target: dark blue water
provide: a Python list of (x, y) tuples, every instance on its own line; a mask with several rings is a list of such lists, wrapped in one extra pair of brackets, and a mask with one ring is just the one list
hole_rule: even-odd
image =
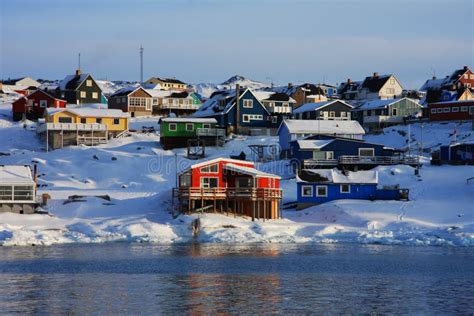
[(474, 312), (474, 250), (469, 248), (380, 246), (376, 245), (221, 245), (174, 245), (124, 244), (117, 243), (96, 245), (69, 245), (46, 247), (0, 247), (0, 313), (81, 314), (210, 314), (220, 313), (243, 314), (298, 313), (315, 314), (327, 313), (334, 314), (388, 313), (403, 314), (469, 314)]

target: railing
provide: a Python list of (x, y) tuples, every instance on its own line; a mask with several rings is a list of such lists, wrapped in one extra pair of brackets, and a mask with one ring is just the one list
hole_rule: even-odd
[(180, 104), (166, 103), (168, 104), (163, 104), (159, 106), (159, 108), (164, 109), (174, 109), (191, 110), (198, 110), (200, 106), (201, 105), (191, 104)]
[(224, 129), (212, 128), (198, 128), (196, 131), (196, 135), (199, 136), (221, 136), (221, 137), (225, 136), (225, 131)]
[(282, 198), (282, 190), (275, 188), (197, 188), (186, 187), (182, 188), (173, 188), (173, 195), (179, 198), (200, 199), (228, 199), (232, 200), (239, 199), (262, 200), (277, 200)]
[(403, 117), (398, 116), (378, 115), (375, 115), (371, 116), (365, 116), (364, 119), (364, 123), (381, 123), (385, 122), (394, 123), (402, 123), (403, 121)]
[(47, 131), (56, 130), (56, 131), (60, 130), (71, 131), (106, 131), (107, 127), (105, 124), (93, 123), (38, 123), (37, 128), (37, 133), (41, 133)]
[(419, 158), (414, 156), (405, 157), (393, 156), (395, 157), (387, 156), (354, 156), (346, 155), (344, 156), (340, 156), (339, 159), (308, 159), (303, 161), (304, 167), (311, 166), (326, 166), (347, 165), (365, 164), (374, 165), (394, 165), (398, 164), (409, 165), (419, 165)]
[(80, 145), (82, 144), (87, 145), (107, 144), (107, 138), (105, 137), (79, 136), (77, 138), (77, 144)]

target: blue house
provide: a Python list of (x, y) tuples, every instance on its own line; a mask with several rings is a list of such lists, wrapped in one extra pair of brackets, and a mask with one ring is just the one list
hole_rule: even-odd
[(301, 169), (311, 169), (341, 167), (347, 168), (356, 167), (359, 169), (369, 169), (379, 165), (386, 165), (405, 164), (417, 166), (418, 162), (418, 157), (406, 157), (403, 150), (387, 147), (381, 144), (370, 143), (357, 139), (351, 139), (321, 135), (317, 135), (290, 142), (290, 150), (293, 159)]
[[(219, 126), (226, 128), (227, 132), (236, 132), (243, 134), (252, 134), (256, 133), (263, 134), (269, 134), (272, 128), (275, 132), (277, 130), (279, 121), (277, 116), (272, 114), (263, 104), (251, 89), (239, 89), (239, 96), (236, 103), (237, 95), (236, 90), (231, 90), (217, 91), (201, 106), (199, 110), (192, 115), (193, 117), (210, 118), (215, 118)], [(237, 111), (236, 104), (240, 110), (239, 117), (237, 117)], [(237, 131), (237, 122), (240, 125)]]
[(437, 165), (446, 164), (461, 165), (465, 164), (474, 165), (474, 142), (469, 143), (457, 143), (448, 145), (440, 146), (439, 151), (432, 153), (432, 157), (431, 164)]
[(344, 173), (336, 169), (316, 169), (314, 170), (302, 170), (297, 178), (297, 208), (302, 209), (314, 205), (316, 205), (335, 200), (344, 199), (371, 200), (408, 200), (409, 189), (400, 189), (398, 185), (394, 186), (385, 186), (382, 188), (378, 188), (378, 175), (377, 171), (361, 171), (355, 172), (347, 171)]

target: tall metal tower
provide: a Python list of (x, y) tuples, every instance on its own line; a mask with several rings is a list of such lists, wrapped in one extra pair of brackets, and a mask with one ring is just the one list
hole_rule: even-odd
[(140, 84), (143, 84), (143, 53), (144, 49), (141, 44), (140, 49)]

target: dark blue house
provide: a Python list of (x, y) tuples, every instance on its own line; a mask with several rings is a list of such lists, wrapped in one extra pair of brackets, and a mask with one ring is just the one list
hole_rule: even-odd
[(360, 169), (369, 169), (379, 165), (390, 165), (399, 164), (418, 165), (418, 157), (405, 157), (404, 151), (390, 148), (380, 144), (369, 143), (362, 140), (320, 135), (317, 135), (298, 140), (293, 140), (290, 144), (293, 161), (303, 168), (309, 169), (322, 168), (330, 168), (342, 166), (347, 167), (357, 167)]
[[(260, 134), (268, 134), (272, 128), (274, 133), (279, 125), (279, 121), (277, 115), (273, 116), (270, 111), (266, 108), (256, 95), (249, 89), (239, 89), (239, 96), (237, 101), (237, 90), (227, 90), (215, 92), (192, 116), (197, 117), (215, 118), (218, 122), (218, 126), (225, 128), (229, 132), (236, 132), (237, 128), (237, 123), (239, 124), (238, 133), (247, 134), (259, 133)], [(239, 117), (237, 117), (237, 106), (240, 110)]]
[(465, 164), (474, 165), (474, 143), (457, 143), (455, 144), (440, 146), (440, 150), (432, 153), (432, 158), (431, 163), (436, 165), (445, 164), (449, 164), (458, 165)]
[(316, 169), (314, 170), (302, 170), (297, 177), (297, 208), (302, 209), (314, 205), (320, 204), (331, 201), (341, 199), (374, 200), (408, 200), (408, 189), (400, 189), (398, 185), (378, 188), (378, 175), (377, 171), (360, 171), (356, 172), (346, 171), (345, 173), (336, 169)]

